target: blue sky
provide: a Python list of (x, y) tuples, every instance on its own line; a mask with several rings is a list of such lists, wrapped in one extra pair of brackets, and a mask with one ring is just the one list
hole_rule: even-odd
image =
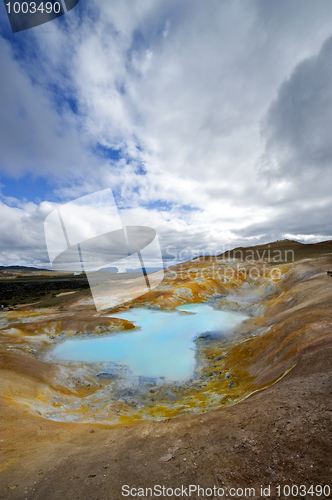
[(15, 198), (21, 200), (29, 201), (37, 203), (52, 196), (52, 188), (45, 179), (38, 177), (37, 179), (32, 177), (30, 173), (17, 179), (6, 176), (0, 176), (1, 190), (1, 195), (5, 198)]
[(332, 153), (330, 135), (332, 116), (331, 70), (332, 44), (332, 3), (326, 0), (314, 4), (308, 0), (270, 2), (255, 0), (251, 2), (212, 0), (208, 6), (202, 1), (144, 0), (134, 3), (128, 0), (81, 0), (71, 12), (53, 22), (19, 33), (12, 34), (4, 6), (0, 5), (0, 84), (2, 99), (0, 121), (0, 265), (29, 263), (42, 266), (48, 262), (43, 227), (44, 218), (58, 205), (101, 189), (111, 188), (122, 216), (128, 225), (149, 225), (157, 230), (164, 254), (191, 255), (286, 238), (308, 241), (319, 241), (332, 238), (330, 217), (332, 202), (330, 190), (332, 173)]

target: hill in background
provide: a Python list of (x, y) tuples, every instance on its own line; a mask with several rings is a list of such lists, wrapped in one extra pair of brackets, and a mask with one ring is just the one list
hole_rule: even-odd
[(26, 266), (22, 266), (15, 265), (11, 266), (0, 266), (0, 271), (15, 271), (24, 272), (22, 273), (30, 272), (51, 271), (50, 269), (40, 268)]
[(239, 259), (244, 261), (257, 260), (268, 260), (276, 263), (281, 262), (291, 262), (311, 258), (315, 258), (327, 255), (332, 254), (332, 240), (316, 243), (301, 243), (297, 241), (286, 239), (265, 244), (247, 247), (239, 247), (225, 252), (217, 256), (218, 259)]

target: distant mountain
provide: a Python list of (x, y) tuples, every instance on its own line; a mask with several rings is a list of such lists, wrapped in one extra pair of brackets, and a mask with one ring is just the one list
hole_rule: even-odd
[[(148, 273), (152, 273), (157, 272), (163, 269), (160, 267), (145, 267), (146, 272)], [(129, 273), (141, 273), (142, 271), (142, 269), (140, 268), (137, 268), (133, 269), (126, 269), (126, 272)]]
[(105, 271), (109, 272), (116, 273), (118, 272), (118, 268), (116, 267), (104, 267), (106, 268), (101, 268), (100, 271)]
[(284, 239), (260, 245), (245, 247), (238, 247), (232, 250), (229, 250), (217, 256), (218, 259), (232, 259), (249, 260), (254, 256), (253, 260), (271, 260), (276, 262), (301, 260), (307, 258), (312, 258), (324, 255), (332, 254), (332, 240), (315, 243), (303, 243), (293, 240)]
[[(100, 271), (106, 271), (115, 273), (124, 274), (124, 272), (119, 272), (117, 267), (107, 267), (105, 268), (101, 268)], [(125, 274), (126, 273), (142, 273), (142, 269), (140, 268), (126, 268)], [(146, 267), (145, 269), (147, 273), (153, 273), (161, 270), (163, 268), (157, 267)]]
[(14, 271), (21, 271), (25, 272), (30, 271), (51, 271), (50, 269), (38, 268), (34, 267), (22, 266), (0, 266), (0, 271), (5, 271), (9, 270)]

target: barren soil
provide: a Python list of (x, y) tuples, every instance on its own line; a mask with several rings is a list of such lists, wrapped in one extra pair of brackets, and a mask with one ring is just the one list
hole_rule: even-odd
[[(57, 324), (54, 336), (60, 328), (94, 330), (99, 324), (123, 329), (131, 327), (118, 321), (116, 325), (92, 311), (85, 311), (68, 296), (67, 311), (48, 311), (49, 318), (31, 323), (15, 323), (16, 330), (10, 335), (7, 324), (1, 331), (1, 395), (1, 499), (84, 499), (120, 499), (122, 485), (138, 488), (152, 488), (156, 484), (170, 488), (199, 484), (203, 488), (222, 487), (228, 495), (232, 488), (255, 488), (255, 498), (284, 498), (276, 495), (276, 485), (330, 485), (332, 490), (332, 330), (331, 326), (332, 280), (327, 273), (332, 263), (331, 256), (325, 256), (283, 266), (283, 275), (274, 290), (262, 295), (262, 290), (267, 290), (264, 280), (258, 282), (265, 313), (253, 317), (245, 327), (249, 337), (245, 342), (231, 348), (227, 355), (232, 368), (238, 374), (240, 391), (242, 376), (245, 381), (243, 394), (253, 393), (250, 397), (230, 406), (207, 412), (157, 421), (130, 421), (114, 426), (99, 424), (54, 422), (37, 414), (32, 405), (22, 404), (22, 400), (33, 401), (44, 390), (59, 390), (54, 375), (54, 365), (42, 361), (26, 352), (27, 335), (45, 335), (45, 327), (34, 330), (36, 324)], [(163, 288), (144, 300), (170, 308), (180, 303), (184, 286), (193, 291), (193, 301), (208, 300), (214, 277), (209, 276), (209, 265), (195, 262), (196, 270), (204, 266), (204, 279), (182, 278), (180, 284), (170, 278)], [(241, 291), (241, 277), (239, 273), (231, 283), (214, 285), (219, 294)], [(260, 487), (271, 485), (271, 494), (267, 496), (261, 493)], [(232, 498), (250, 498), (243, 493)], [(318, 498), (307, 493), (307, 498)], [(250, 336), (259, 330), (260, 334)]]

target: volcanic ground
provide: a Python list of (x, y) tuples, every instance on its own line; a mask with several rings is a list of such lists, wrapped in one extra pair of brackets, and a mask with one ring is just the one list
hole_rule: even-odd
[[(0, 316), (1, 402), (1, 499), (122, 499), (122, 485), (132, 488), (153, 488), (155, 484), (173, 488), (199, 484), (203, 489), (217, 487), (233, 498), (247, 498), (244, 488), (254, 488), (256, 498), (301, 498), (292, 494), (277, 496), (277, 485), (301, 486), (332, 485), (331, 400), (332, 312), (332, 242), (306, 245), (286, 240), (268, 245), (235, 250), (216, 257), (203, 257), (166, 269), (164, 281), (156, 289), (121, 307), (97, 313), (84, 279), (44, 273), (1, 272), (0, 285), (12, 294)], [(118, 392), (106, 408), (102, 403), (110, 381), (87, 366), (62, 364), (48, 359), (46, 353), (65, 339), (115, 335), (125, 331), (136, 331), (131, 321), (116, 318), (116, 314), (136, 307), (148, 307), (160, 310), (174, 310), (178, 305), (206, 302), (219, 310), (243, 312), (248, 318), (238, 325), (230, 337), (219, 339), (203, 336), (196, 341), (197, 359), (196, 378), (188, 383), (149, 387), (128, 397)], [(272, 487), (268, 496), (260, 487)], [(231, 488), (240, 488), (237, 496)]]

